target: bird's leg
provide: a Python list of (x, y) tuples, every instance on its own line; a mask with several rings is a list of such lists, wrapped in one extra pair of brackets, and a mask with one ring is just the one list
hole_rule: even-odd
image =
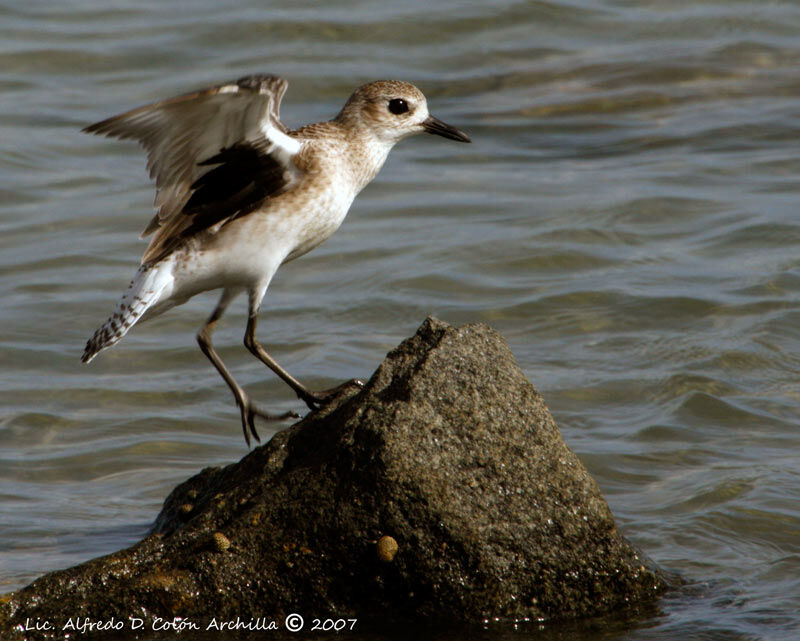
[(294, 390), (298, 397), (306, 403), (309, 408), (313, 410), (318, 409), (335, 396), (340, 391), (348, 387), (355, 386), (363, 388), (364, 382), (354, 379), (346, 382), (332, 389), (316, 392), (310, 390), (301, 383), (284, 369), (269, 355), (256, 338), (257, 315), (251, 313), (248, 320), (244, 342), (248, 350), (272, 370)]
[(226, 291), (212, 314), (206, 323), (197, 334), (197, 340), (201, 350), (211, 362), (225, 381), (231, 390), (241, 413), (242, 426), (245, 440), (250, 447), (250, 433), (260, 443), (260, 438), (256, 430), (254, 420), (257, 415), (267, 420), (282, 420), (288, 418), (300, 418), (297, 414), (290, 411), (278, 415), (264, 411), (252, 402), (244, 390), (235, 380), (214, 349), (211, 338), (215, 326), (233, 296)]

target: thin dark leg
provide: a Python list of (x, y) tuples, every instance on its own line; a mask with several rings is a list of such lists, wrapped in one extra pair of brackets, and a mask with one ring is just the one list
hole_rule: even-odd
[(248, 320), (244, 343), (248, 350), (272, 370), (294, 390), (298, 397), (306, 403), (311, 410), (319, 409), (339, 391), (350, 386), (363, 387), (363, 382), (353, 379), (329, 390), (318, 392), (311, 391), (285, 370), (266, 352), (256, 338), (257, 316), (251, 313)]
[(221, 317), (232, 297), (230, 293), (226, 291), (212, 314), (206, 323), (197, 334), (197, 340), (200, 348), (217, 370), (231, 390), (241, 414), (243, 432), (246, 443), (250, 446), (250, 433), (260, 443), (260, 438), (256, 430), (254, 420), (257, 415), (267, 420), (282, 420), (288, 418), (300, 418), (297, 414), (291, 411), (278, 415), (264, 411), (252, 402), (244, 390), (235, 380), (213, 347), (211, 336), (217, 322)]

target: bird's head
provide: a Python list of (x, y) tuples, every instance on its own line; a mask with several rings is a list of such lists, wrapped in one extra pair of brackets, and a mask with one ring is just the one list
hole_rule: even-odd
[(438, 135), (461, 142), (471, 142), (468, 135), (430, 115), (425, 97), (419, 89), (410, 83), (399, 81), (377, 81), (359, 87), (351, 96), (336, 119), (349, 127), (363, 132), (385, 143), (392, 145), (408, 136), (424, 132)]

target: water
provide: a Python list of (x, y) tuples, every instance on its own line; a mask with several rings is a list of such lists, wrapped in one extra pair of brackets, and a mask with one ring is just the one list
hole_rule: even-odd
[[(430, 313), (456, 324), (487, 321), (506, 336), (522, 367), (548, 400), (566, 440), (597, 479), (625, 533), (661, 565), (693, 583), (639, 618), (525, 628), (515, 639), (791, 639), (800, 634), (800, 434), (800, 240), (798, 175), (800, 8), (796, 3), (719, 0), (692, 2), (607, 1), (370, 3), (252, 2), (135, 3), (87, 1), (15, 3), (0, 10), (0, 441), (0, 592), (16, 588), (45, 573), (130, 544), (143, 535), (173, 485), (207, 466), (231, 462), (246, 453), (231, 394), (195, 346), (194, 334), (216, 300), (207, 294), (138, 329), (86, 368), (77, 361), (85, 340), (109, 312), (133, 273), (145, 245), (136, 237), (151, 215), (152, 192), (136, 145), (83, 136), (79, 128), (127, 108), (255, 71), (275, 72), (291, 80), (282, 113), (290, 127), (334, 116), (355, 85), (378, 78), (405, 78), (424, 88), (434, 114), (473, 135), (471, 147), (427, 136), (400, 144), (376, 181), (360, 196), (342, 229), (326, 244), (280, 271), (265, 300), (259, 334), (280, 362), (314, 388), (368, 373)], [(226, 315), (216, 339), (222, 356), (253, 395), (277, 411), (302, 409), (293, 394), (240, 346), (246, 314), (242, 300)], [(486, 639), (506, 638), (507, 632), (488, 630)]]

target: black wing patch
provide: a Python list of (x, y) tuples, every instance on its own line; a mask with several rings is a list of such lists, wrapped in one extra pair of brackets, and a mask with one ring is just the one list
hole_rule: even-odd
[(255, 210), (264, 200), (282, 191), (290, 181), (289, 171), (266, 151), (269, 141), (261, 143), (242, 142), (223, 149), (217, 154), (197, 164), (201, 165), (219, 165), (197, 179), (191, 186), (193, 193), (180, 213), (193, 217), (192, 223), (182, 231), (181, 238), (188, 238), (221, 222), (243, 216)]

